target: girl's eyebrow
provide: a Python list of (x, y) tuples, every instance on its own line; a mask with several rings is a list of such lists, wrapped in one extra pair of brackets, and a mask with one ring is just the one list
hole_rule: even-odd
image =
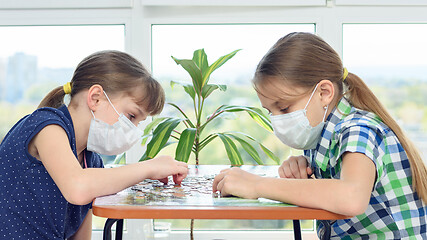
[(143, 115), (144, 113), (140, 107), (136, 107), (137, 111), (138, 109), (139, 114)]

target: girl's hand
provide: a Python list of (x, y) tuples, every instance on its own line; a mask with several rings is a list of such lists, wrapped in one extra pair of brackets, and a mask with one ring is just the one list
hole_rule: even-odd
[(244, 198), (257, 199), (258, 195), (256, 191), (256, 185), (261, 181), (261, 177), (257, 175), (249, 173), (236, 167), (228, 169), (222, 170), (215, 178), (213, 184), (213, 192), (219, 191), (221, 194), (221, 196), (227, 196), (232, 195)]
[(186, 163), (174, 160), (171, 156), (160, 156), (153, 159), (142, 162), (144, 164), (148, 164), (145, 166), (149, 168), (149, 174), (147, 178), (155, 180), (159, 180), (165, 184), (169, 183), (168, 182), (168, 176), (173, 175), (173, 179), (175, 184), (181, 184), (182, 180), (187, 176), (188, 172), (188, 166)]
[(308, 165), (307, 159), (303, 156), (292, 156), (285, 160), (281, 165), (278, 170), (279, 176), (282, 178), (284, 178), (307, 179), (313, 173), (311, 168)]

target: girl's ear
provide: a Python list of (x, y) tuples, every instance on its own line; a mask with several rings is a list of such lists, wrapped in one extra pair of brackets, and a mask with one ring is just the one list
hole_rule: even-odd
[(89, 109), (95, 112), (99, 106), (101, 98), (103, 98), (104, 95), (103, 92), (104, 91), (101, 85), (97, 84), (95, 84), (89, 88), (87, 96), (87, 102)]
[(333, 100), (334, 96), (334, 84), (329, 80), (322, 80), (319, 82), (319, 86), (321, 101), (322, 105), (325, 106), (329, 105)]

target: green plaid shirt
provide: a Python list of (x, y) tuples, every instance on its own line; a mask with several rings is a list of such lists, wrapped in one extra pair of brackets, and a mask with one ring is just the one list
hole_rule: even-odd
[(373, 161), (376, 167), (377, 177), (367, 210), (362, 214), (349, 219), (331, 221), (331, 239), (427, 239), (426, 226), (426, 220), (427, 207), (412, 189), (412, 176), (408, 158), (395, 133), (379, 119), (375, 114), (352, 107), (346, 99), (342, 98), (337, 106), (328, 117), (319, 142), (315, 149), (304, 151), (310, 162), (316, 178), (339, 179), (342, 163), (342, 155), (346, 152), (356, 152), (364, 154)]

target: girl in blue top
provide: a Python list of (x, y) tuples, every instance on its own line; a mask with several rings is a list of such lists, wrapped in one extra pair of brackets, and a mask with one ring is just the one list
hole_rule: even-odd
[[(126, 53), (115, 51), (101, 51), (93, 54), (84, 59), (77, 67), (70, 83), (52, 90), (42, 101), (37, 110), (18, 121), (4, 138), (0, 146), (0, 239), (91, 239), (91, 203), (95, 197), (116, 193), (145, 179), (158, 179), (165, 182), (169, 175), (173, 175), (175, 183), (180, 183), (187, 175), (188, 169), (186, 164), (174, 160), (170, 157), (162, 156), (150, 160), (112, 169), (103, 169), (102, 160), (98, 154), (115, 155), (127, 150), (140, 139), (142, 134), (136, 125), (148, 116), (158, 114), (162, 110), (165, 98), (163, 90), (159, 83), (153, 79), (141, 63)], [(68, 107), (63, 104), (63, 97), (69, 93), (71, 97)]]
[[(304, 150), (304, 156), (293, 156), (283, 162), (279, 169), (280, 178), (265, 178), (245, 172), (238, 168), (226, 169), (215, 177), (213, 191), (219, 190), (224, 195), (233, 195), (249, 198), (269, 198), (306, 207), (322, 209), (352, 217), (324, 223), (331, 226), (330, 237), (334, 239), (427, 239), (427, 170), (419, 153), (376, 97), (359, 77), (345, 69), (338, 54), (323, 40), (317, 36), (309, 33), (291, 33), (278, 41), (267, 53), (259, 63), (254, 78), (254, 85), (261, 103), (270, 112), (274, 133), (285, 144), (293, 148)], [(325, 232), (323, 227), (319, 225), (319, 233)]]

